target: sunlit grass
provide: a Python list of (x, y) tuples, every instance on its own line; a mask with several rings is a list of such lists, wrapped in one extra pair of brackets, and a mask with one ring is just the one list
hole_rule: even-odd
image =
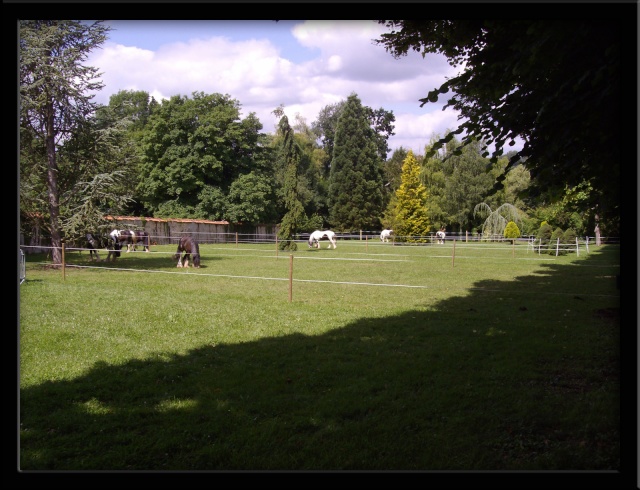
[(91, 262), (87, 253), (68, 252), (66, 272), (50, 267), (43, 256), (27, 256), (27, 280), (20, 287), (20, 467), (24, 469), (116, 469), (131, 470), (258, 469), (311, 470), (350, 469), (615, 469), (619, 464), (619, 293), (615, 285), (620, 263), (618, 247), (605, 246), (578, 257), (539, 255), (520, 246), (460, 247), (425, 247), (339, 241), (337, 250), (299, 248), (292, 256), (269, 245), (201, 245), (202, 268), (185, 270), (175, 267), (173, 247), (152, 246), (152, 253), (123, 254), (115, 263)]

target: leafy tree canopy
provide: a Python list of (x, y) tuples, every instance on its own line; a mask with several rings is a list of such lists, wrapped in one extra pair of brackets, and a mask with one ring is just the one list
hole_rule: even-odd
[[(452, 93), (445, 106), (459, 111), (462, 124), (432, 148), (436, 151), (457, 134), (464, 134), (462, 146), (476, 140), (495, 146), (491, 162), (495, 163), (507, 147), (513, 146), (519, 136), (524, 142), (523, 148), (511, 157), (504, 173), (498, 177), (495, 188), (500, 189), (507, 172), (519, 162), (524, 160), (533, 180), (529, 193), (556, 190), (560, 196), (566, 185), (575, 186), (586, 180), (594, 185), (589, 206), (600, 204), (601, 212), (618, 213), (618, 203), (620, 156), (621, 105), (620, 74), (622, 33), (627, 28), (636, 33), (638, 27), (606, 14), (585, 20), (524, 20), (518, 19), (476, 20), (380, 20), (391, 30), (375, 41), (397, 58), (411, 51), (445, 54), (452, 66), (462, 68), (457, 76), (450, 78), (419, 101), (423, 104), (436, 102), (441, 94)], [(636, 11), (629, 11), (630, 22), (635, 21)]]
[[(343, 101), (323, 107), (319, 113), (316, 120), (312, 124), (311, 129), (318, 139), (321, 141), (327, 157), (324, 164), (325, 174), (329, 175), (331, 161), (332, 160), (338, 120), (344, 109), (347, 101)], [(371, 137), (375, 142), (380, 160), (385, 161), (389, 152), (388, 142), (388, 138), (394, 135), (394, 128), (395, 116), (392, 111), (388, 111), (382, 108), (375, 110), (367, 106), (363, 106), (362, 110), (373, 132)]]
[[(240, 120), (240, 104), (228, 95), (214, 94), (208, 95), (201, 92), (194, 92), (191, 97), (173, 96), (151, 112), (142, 137), (143, 159), (139, 184), (137, 189), (141, 198), (152, 212), (173, 209), (188, 211), (185, 217), (219, 219), (227, 205), (219, 201), (220, 190), (227, 196), (231, 183), (240, 176), (252, 172), (268, 172), (267, 162), (260, 132), (262, 125), (252, 112), (246, 119)], [(175, 202), (171, 209), (165, 204), (170, 201)], [(203, 206), (203, 198), (208, 203), (211, 207)]]

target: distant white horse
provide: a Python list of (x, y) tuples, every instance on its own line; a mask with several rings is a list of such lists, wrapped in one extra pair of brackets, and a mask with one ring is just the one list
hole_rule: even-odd
[(388, 242), (390, 237), (394, 230), (386, 229), (382, 231), (380, 235), (380, 240), (384, 242)]
[(436, 232), (437, 242), (439, 244), (444, 244), (446, 235), (444, 229), (440, 229), (440, 230)]
[(335, 233), (330, 230), (323, 231), (319, 230), (316, 230), (309, 236), (308, 245), (311, 248), (320, 248), (319, 242), (322, 238), (326, 236), (330, 243), (327, 248), (331, 248), (332, 245), (334, 249), (337, 248), (336, 241)]

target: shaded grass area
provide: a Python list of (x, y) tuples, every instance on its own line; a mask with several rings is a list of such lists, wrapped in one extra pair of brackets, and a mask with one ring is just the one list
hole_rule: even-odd
[[(289, 268), (289, 257), (264, 247), (201, 247), (203, 268), (182, 271), (163, 252), (126, 254), (114, 264), (92, 264), (86, 254), (69, 254), (68, 261), (84, 268), (68, 268), (65, 276), (35, 260), (27, 263), (27, 281), (20, 286), (20, 470), (620, 470), (620, 298), (614, 276), (619, 273), (619, 248), (606, 245), (590, 254), (533, 261), (535, 255), (518, 249), (518, 258), (487, 249), (483, 258), (453, 263), (416, 247), (377, 247), (365, 256), (405, 257), (403, 262), (350, 261), (363, 250), (356, 244), (339, 243), (338, 250), (301, 250), (293, 255), (295, 279), (395, 284), (413, 287), (389, 287), (333, 283), (294, 282), (293, 301), (288, 301), (288, 280)], [(119, 266), (130, 270), (102, 270)]]

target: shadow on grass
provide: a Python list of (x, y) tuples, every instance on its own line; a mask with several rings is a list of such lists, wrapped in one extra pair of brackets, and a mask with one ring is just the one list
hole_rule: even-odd
[[(384, 318), (363, 318), (319, 336), (290, 335), (241, 344), (204, 345), (183, 355), (159, 352), (155, 358), (110, 365), (98, 361), (87, 374), (72, 380), (51, 381), (20, 391), (20, 461), (22, 470), (306, 470), (449, 470), (620, 470), (619, 356), (620, 299), (610, 267), (595, 275), (587, 259), (579, 266), (547, 265), (545, 274), (515, 278), (514, 282), (478, 281), (468, 296), (448, 298), (426, 312), (419, 309)], [(590, 281), (587, 296), (580, 282), (581, 274)], [(153, 261), (167, 262), (168, 257), (145, 259), (145, 268)], [(447, 314), (456, 311), (455, 322)]]
[[(177, 269), (177, 261), (173, 257), (173, 253), (147, 254), (143, 252), (134, 252), (127, 254), (123, 252), (120, 257), (113, 261), (106, 261), (107, 254), (101, 252), (98, 261), (92, 260), (88, 254), (82, 254), (78, 253), (72, 254), (65, 258), (66, 265), (71, 268), (75, 266), (86, 267), (121, 268), (127, 268), (143, 270), (152, 270)], [(225, 257), (213, 256), (207, 256), (202, 259), (200, 268), (207, 268), (206, 262), (211, 262), (225, 260)], [(192, 259), (189, 262), (189, 268), (192, 268)]]

